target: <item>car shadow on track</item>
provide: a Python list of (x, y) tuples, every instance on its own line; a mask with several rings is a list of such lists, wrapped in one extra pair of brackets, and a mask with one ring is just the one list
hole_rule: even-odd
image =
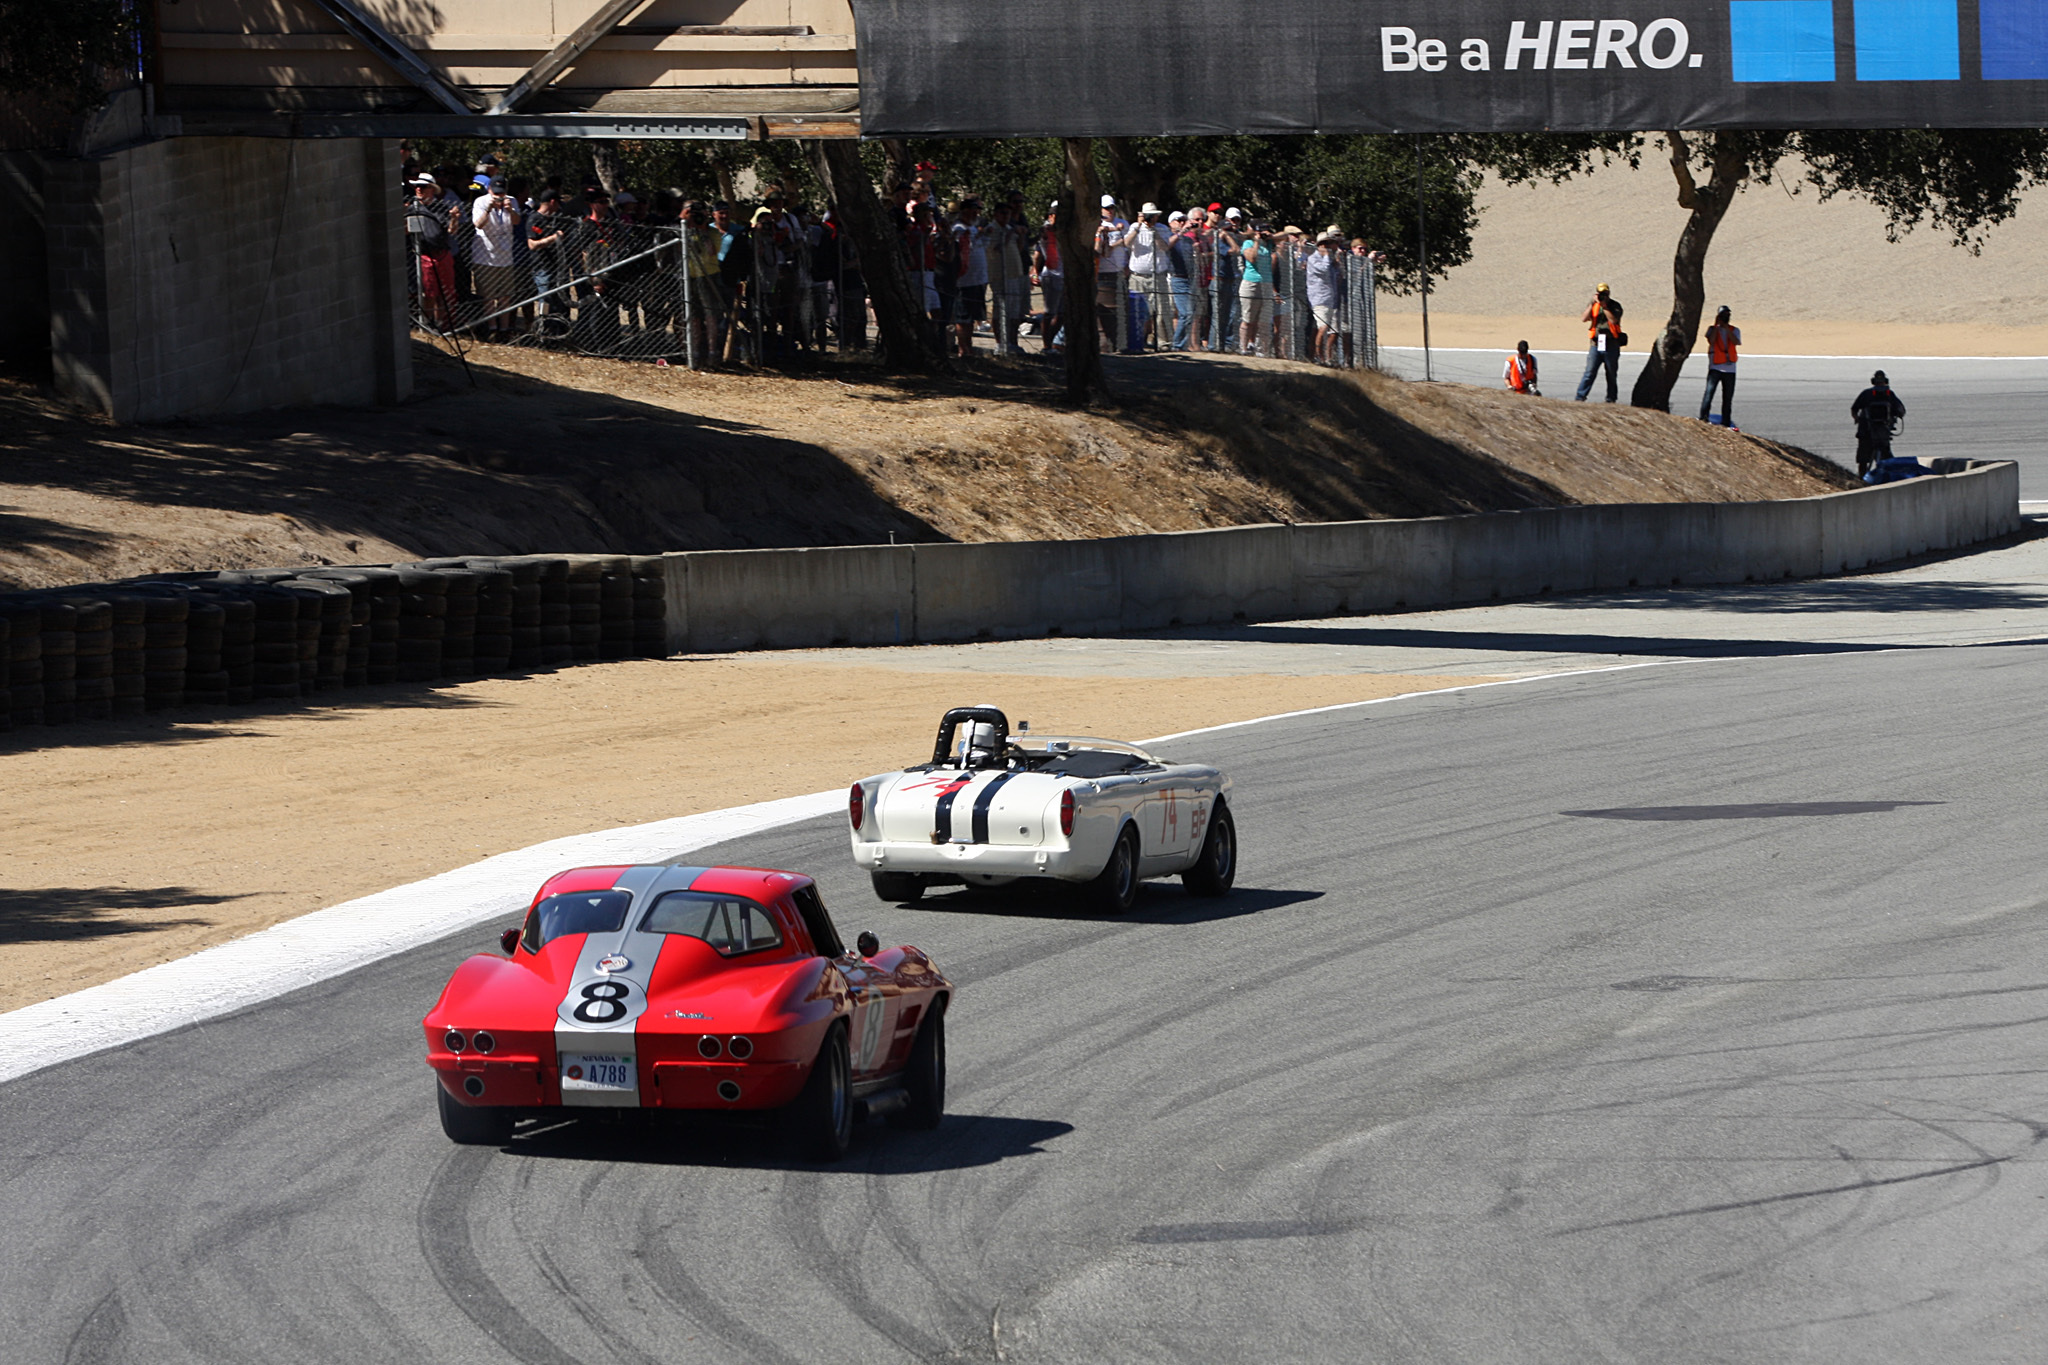
[(843, 1170), (863, 1174), (920, 1174), (993, 1165), (1003, 1160), (1043, 1153), (1043, 1144), (1074, 1131), (1073, 1125), (1059, 1121), (995, 1115), (947, 1115), (935, 1131), (895, 1130), (876, 1120), (855, 1125), (852, 1149), (843, 1161), (827, 1166), (806, 1158), (765, 1118), (755, 1122), (726, 1122), (723, 1116), (636, 1114), (619, 1121), (547, 1119), (516, 1136), (500, 1150), (508, 1156), (553, 1160), (772, 1170)]
[(905, 903), (905, 908), (972, 915), (1100, 922), (1106, 924), (1192, 925), (1241, 917), (1321, 898), (1321, 891), (1256, 888), (1240, 888), (1222, 898), (1195, 897), (1177, 888), (1150, 882), (1141, 887), (1134, 909), (1119, 916), (1094, 909), (1070, 889), (1021, 883), (998, 888), (959, 888)]

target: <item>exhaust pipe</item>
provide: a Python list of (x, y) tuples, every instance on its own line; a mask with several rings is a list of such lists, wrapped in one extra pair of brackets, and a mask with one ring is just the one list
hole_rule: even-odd
[(728, 1079), (720, 1082), (717, 1087), (717, 1093), (720, 1098), (728, 1102), (736, 1102), (741, 1098), (742, 1092), (741, 1087), (734, 1081)]
[(465, 1092), (473, 1098), (481, 1097), (485, 1092), (486, 1086), (482, 1077), (472, 1074), (465, 1078), (463, 1084)]

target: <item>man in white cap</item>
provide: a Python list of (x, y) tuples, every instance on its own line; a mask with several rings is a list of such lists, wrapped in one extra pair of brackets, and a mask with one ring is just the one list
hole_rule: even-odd
[(1155, 340), (1154, 326), (1163, 315), (1169, 297), (1167, 263), (1168, 234), (1160, 221), (1161, 211), (1155, 203), (1147, 201), (1141, 206), (1139, 220), (1127, 230), (1124, 242), (1129, 252), (1130, 292), (1140, 297), (1143, 322), (1135, 328), (1139, 335), (1133, 339), (1139, 349)]
[(1118, 214), (1114, 195), (1103, 194), (1100, 203), (1101, 214), (1094, 245), (1096, 260), (1096, 311), (1107, 349), (1113, 353), (1123, 348), (1124, 340), (1119, 334), (1125, 305), (1122, 277), (1129, 258), (1125, 240), (1131, 225)]

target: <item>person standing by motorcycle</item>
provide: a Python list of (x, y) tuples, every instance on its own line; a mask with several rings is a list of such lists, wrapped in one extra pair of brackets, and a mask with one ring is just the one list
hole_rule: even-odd
[(1879, 460), (1891, 458), (1891, 438), (1906, 412), (1905, 406), (1889, 386), (1887, 375), (1881, 368), (1872, 375), (1871, 384), (1852, 403), (1850, 412), (1857, 429), (1857, 472), (1860, 477)]

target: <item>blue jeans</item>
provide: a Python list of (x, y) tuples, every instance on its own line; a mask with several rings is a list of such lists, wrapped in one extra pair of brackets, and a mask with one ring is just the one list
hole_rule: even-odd
[(1176, 319), (1171, 348), (1179, 352), (1189, 350), (1191, 326), (1194, 312), (1188, 277), (1175, 276), (1170, 279), (1170, 288)]
[(1619, 348), (1611, 345), (1603, 352), (1596, 344), (1589, 347), (1586, 368), (1578, 388), (1575, 401), (1585, 401), (1591, 391), (1597, 371), (1604, 365), (1606, 372), (1606, 402), (1615, 403), (1618, 397), (1618, 368)]
[(1722, 385), (1722, 422), (1724, 426), (1729, 424), (1736, 378), (1736, 373), (1709, 369), (1699, 414), (1700, 420), (1707, 420), (1712, 403), (1717, 383)]

